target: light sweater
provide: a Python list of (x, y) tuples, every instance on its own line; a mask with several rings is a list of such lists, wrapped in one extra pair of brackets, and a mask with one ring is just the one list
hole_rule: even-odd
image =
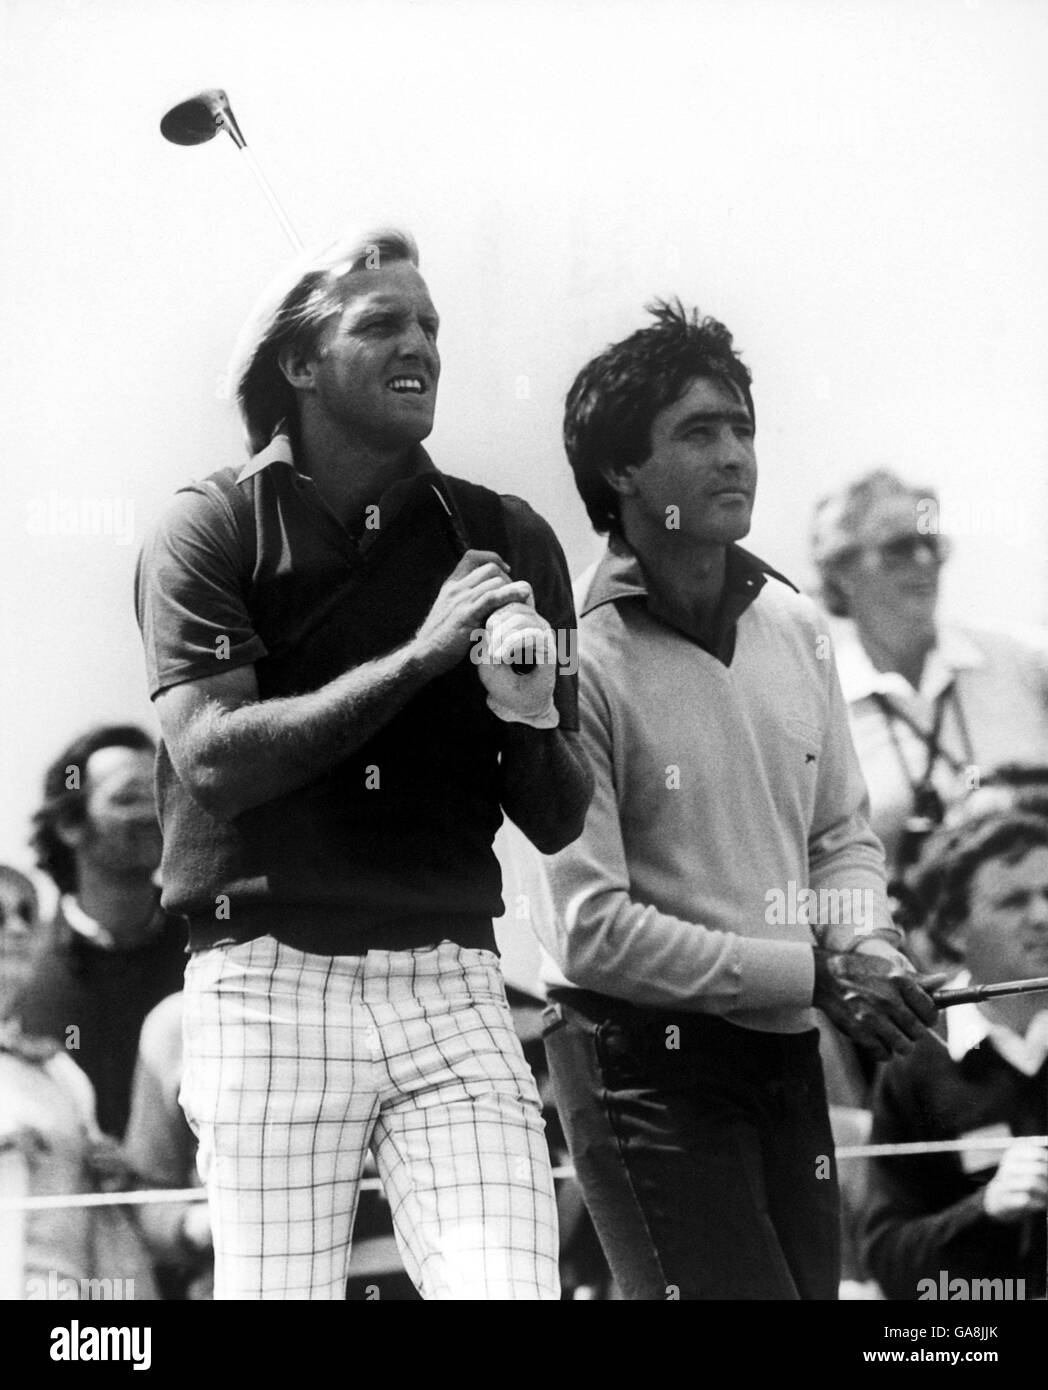
[[(539, 933), (560, 974), (545, 977), (649, 1006), (713, 1013), (756, 1030), (792, 1033), (811, 1027), (815, 942), (837, 950), (859, 949), (893, 957), (901, 936), (887, 914), (882, 846), (869, 827), (866, 791), (853, 748), (825, 622), (815, 605), (738, 547), (732, 547), (732, 572), (753, 593), (737, 622), (733, 655), (727, 665), (687, 635), (651, 614), (638, 561), (620, 540), (609, 547), (580, 600), (580, 729), (597, 785), (581, 838), (545, 862), (556, 912)], [(820, 908), (804, 921), (805, 889), (814, 890)]]

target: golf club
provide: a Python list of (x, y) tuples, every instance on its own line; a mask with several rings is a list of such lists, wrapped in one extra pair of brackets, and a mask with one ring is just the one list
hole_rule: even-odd
[(297, 252), (303, 250), (303, 243), (245, 139), (231, 108), (227, 94), (223, 89), (212, 88), (205, 90), (174, 106), (165, 114), (160, 123), (161, 134), (171, 143), (188, 146), (204, 143), (215, 137), (220, 130), (226, 130), (240, 151), (289, 240)]
[(1048, 991), (1048, 977), (1039, 977), (1025, 980), (1008, 981), (951, 990), (940, 990), (932, 993), (931, 998), (940, 1009), (966, 1003), (979, 1002), (986, 999), (1018, 995), (1023, 993)]
[[(169, 142), (184, 146), (192, 146), (208, 142), (222, 130), (227, 131), (249, 166), (270, 206), (295, 250), (303, 251), (303, 244), (281, 203), (250, 149), (234, 115), (226, 92), (218, 87), (202, 91), (169, 109), (160, 121), (161, 133)], [(532, 652), (527, 652), (510, 665), (519, 676), (536, 670), (537, 658)], [(469, 542), (462, 539), (462, 549), (469, 549)]]

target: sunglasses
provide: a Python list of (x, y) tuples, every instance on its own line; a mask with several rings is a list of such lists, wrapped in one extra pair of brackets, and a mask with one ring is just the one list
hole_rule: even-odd
[(948, 539), (938, 534), (905, 534), (877, 545), (865, 547), (866, 551), (877, 555), (883, 568), (891, 570), (900, 568), (915, 561), (921, 553), (927, 554), (935, 564), (940, 565), (949, 558), (950, 546)]

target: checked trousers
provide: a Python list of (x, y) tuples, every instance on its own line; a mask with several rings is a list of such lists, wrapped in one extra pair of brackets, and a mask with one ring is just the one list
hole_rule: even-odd
[(425, 1299), (555, 1299), (559, 1297), (557, 1214), (539, 1097), (514, 1030), (496, 954), (446, 941), (432, 948), (333, 957), (303, 952), (266, 937), (195, 953), (186, 969), (185, 1064), (180, 1100), (199, 1139), (198, 1166), (208, 1192), (216, 1260), (216, 1299), (343, 1299), (360, 1178), (370, 1148), (386, 1193), (404, 1266)]

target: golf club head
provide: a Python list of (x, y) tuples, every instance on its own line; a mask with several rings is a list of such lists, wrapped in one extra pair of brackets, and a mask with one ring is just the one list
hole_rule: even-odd
[(242, 149), (247, 145), (234, 116), (226, 92), (221, 89), (207, 89), (168, 110), (160, 122), (161, 133), (169, 142), (189, 147), (209, 141), (222, 129), (226, 129), (238, 147)]

